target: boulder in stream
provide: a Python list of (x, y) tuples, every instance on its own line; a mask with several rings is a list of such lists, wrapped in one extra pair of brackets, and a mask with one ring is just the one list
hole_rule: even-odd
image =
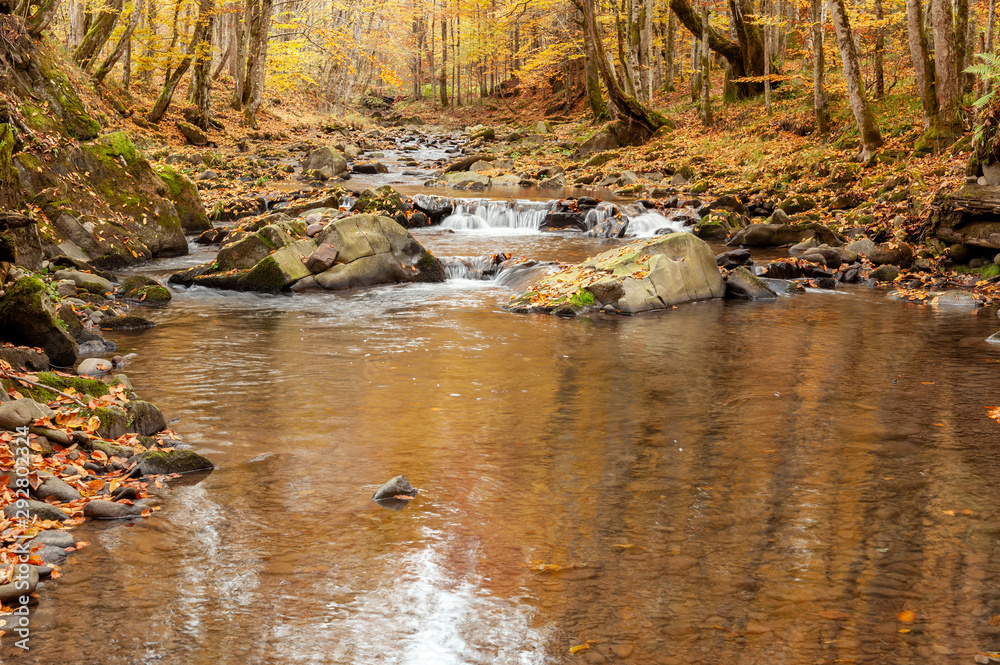
[(403, 500), (408, 500), (416, 497), (418, 492), (403, 475), (398, 475), (385, 483), (373, 494), (372, 499), (376, 501), (395, 498)]
[(608, 307), (620, 313), (628, 314), (668, 308), (678, 303), (724, 297), (725, 287), (710, 246), (690, 233), (675, 233), (664, 236), (641, 240), (603, 253), (538, 280), (523, 292), (514, 296), (505, 307), (509, 312), (524, 313), (535, 312), (571, 316)]
[(355, 215), (332, 222), (315, 238), (319, 243), (332, 245), (338, 252), (338, 263), (315, 277), (317, 284), (328, 290), (337, 290), (361, 286), (407, 282), (444, 282), (444, 272), (439, 261), (417, 242), (407, 230), (389, 218), (370, 215)]

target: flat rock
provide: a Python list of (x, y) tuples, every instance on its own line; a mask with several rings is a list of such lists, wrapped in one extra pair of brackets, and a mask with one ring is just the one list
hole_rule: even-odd
[[(21, 499), (4, 507), (3, 512), (9, 518), (16, 519), (21, 516), (18, 512), (26, 512), (29, 519), (37, 516), (40, 520), (58, 521), (62, 522), (68, 520), (69, 516), (57, 507), (40, 501)], [(22, 501), (27, 505), (19, 506)]]

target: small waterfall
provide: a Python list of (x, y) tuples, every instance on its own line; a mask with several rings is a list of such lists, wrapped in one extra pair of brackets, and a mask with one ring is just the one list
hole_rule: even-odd
[(475, 230), (512, 229), (530, 231), (537, 231), (546, 215), (557, 207), (557, 202), (470, 200), (456, 199), (453, 213), (441, 221), (441, 227), (456, 230)]
[(509, 258), (510, 254), (495, 254), (490, 255), (467, 257), (442, 257), (440, 260), (443, 265), (446, 279), (491, 280), (495, 278), (502, 262)]
[(687, 230), (690, 222), (688, 217), (668, 217), (656, 212), (646, 212), (630, 218), (627, 237), (646, 238)]

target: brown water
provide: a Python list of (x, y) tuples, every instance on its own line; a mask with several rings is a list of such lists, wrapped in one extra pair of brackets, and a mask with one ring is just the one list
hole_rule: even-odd
[[(686, 664), (969, 663), (976, 652), (1000, 650), (1000, 483), (1000, 428), (982, 408), (996, 403), (1000, 351), (982, 341), (1000, 326), (994, 312), (950, 312), (894, 303), (867, 289), (809, 293), (771, 303), (711, 302), (630, 318), (601, 315), (574, 319), (506, 314), (498, 307), (509, 294), (487, 282), (459, 282), (277, 297), (195, 290), (178, 293), (171, 308), (152, 313), (159, 327), (116, 340), (139, 355), (128, 372), (142, 395), (161, 406), (181, 436), (220, 465), (208, 478), (159, 493), (160, 513), (136, 524), (87, 524), (78, 531), (92, 545), (71, 557), (60, 580), (43, 584), (27, 653), (3, 656), (10, 663), (516, 664), (598, 662)], [(475, 255), (501, 251), (514, 241), (541, 258), (578, 258), (607, 246), (600, 241), (529, 236), (514, 238), (428, 233), (420, 238), (439, 255)], [(391, 513), (368, 500), (378, 484), (401, 472), (422, 492), (405, 510)]]

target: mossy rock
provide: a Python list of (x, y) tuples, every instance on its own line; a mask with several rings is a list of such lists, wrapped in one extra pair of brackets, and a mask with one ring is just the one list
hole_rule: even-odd
[(706, 192), (709, 188), (709, 184), (707, 180), (701, 180), (696, 183), (691, 187), (689, 191), (693, 194), (700, 194)]
[(107, 385), (99, 380), (80, 377), (67, 377), (58, 375), (52, 372), (42, 372), (37, 375), (37, 382), (64, 392), (69, 388), (89, 397), (98, 398), (109, 394), (109, 389)]
[(816, 202), (811, 197), (799, 194), (788, 197), (777, 206), (788, 215), (793, 215), (803, 213), (816, 207)]
[(173, 203), (176, 209), (182, 229), (187, 233), (194, 233), (211, 229), (212, 225), (195, 184), (187, 177), (169, 166), (160, 164), (153, 168), (167, 186), (167, 196)]
[(123, 300), (154, 307), (165, 307), (172, 301), (172, 295), (170, 291), (158, 282), (146, 276), (137, 275), (124, 279), (117, 288), (118, 297)]
[(114, 444), (98, 439), (92, 439), (89, 444), (92, 450), (100, 450), (110, 457), (115, 456), (128, 460), (136, 454), (136, 450), (130, 447)]
[(58, 317), (53, 303), (48, 294), (44, 283), (36, 277), (26, 275), (12, 285), (0, 301), (0, 338), (18, 345), (43, 348), (53, 363), (64, 366), (72, 366), (77, 356), (77, 344)]
[(128, 426), (128, 431), (144, 436), (149, 436), (164, 430), (166, 426), (165, 418), (159, 408), (148, 402), (141, 400), (127, 402), (125, 409), (129, 417)]
[(116, 317), (108, 317), (102, 320), (100, 325), (102, 330), (127, 331), (148, 329), (156, 326), (155, 323), (145, 318), (134, 315), (127, 315)]
[(210, 470), (214, 468), (214, 464), (205, 457), (193, 451), (175, 449), (173, 450), (152, 450), (137, 454), (129, 460), (130, 465), (135, 463), (143, 475), (156, 475), (176, 473), (185, 473)]
[(107, 439), (116, 439), (130, 431), (129, 427), (130, 419), (129, 415), (123, 408), (116, 406), (110, 406), (106, 407), (99, 407), (92, 410), (91, 415), (96, 417), (100, 420), (100, 425), (97, 429), (97, 434), (101, 437)]

